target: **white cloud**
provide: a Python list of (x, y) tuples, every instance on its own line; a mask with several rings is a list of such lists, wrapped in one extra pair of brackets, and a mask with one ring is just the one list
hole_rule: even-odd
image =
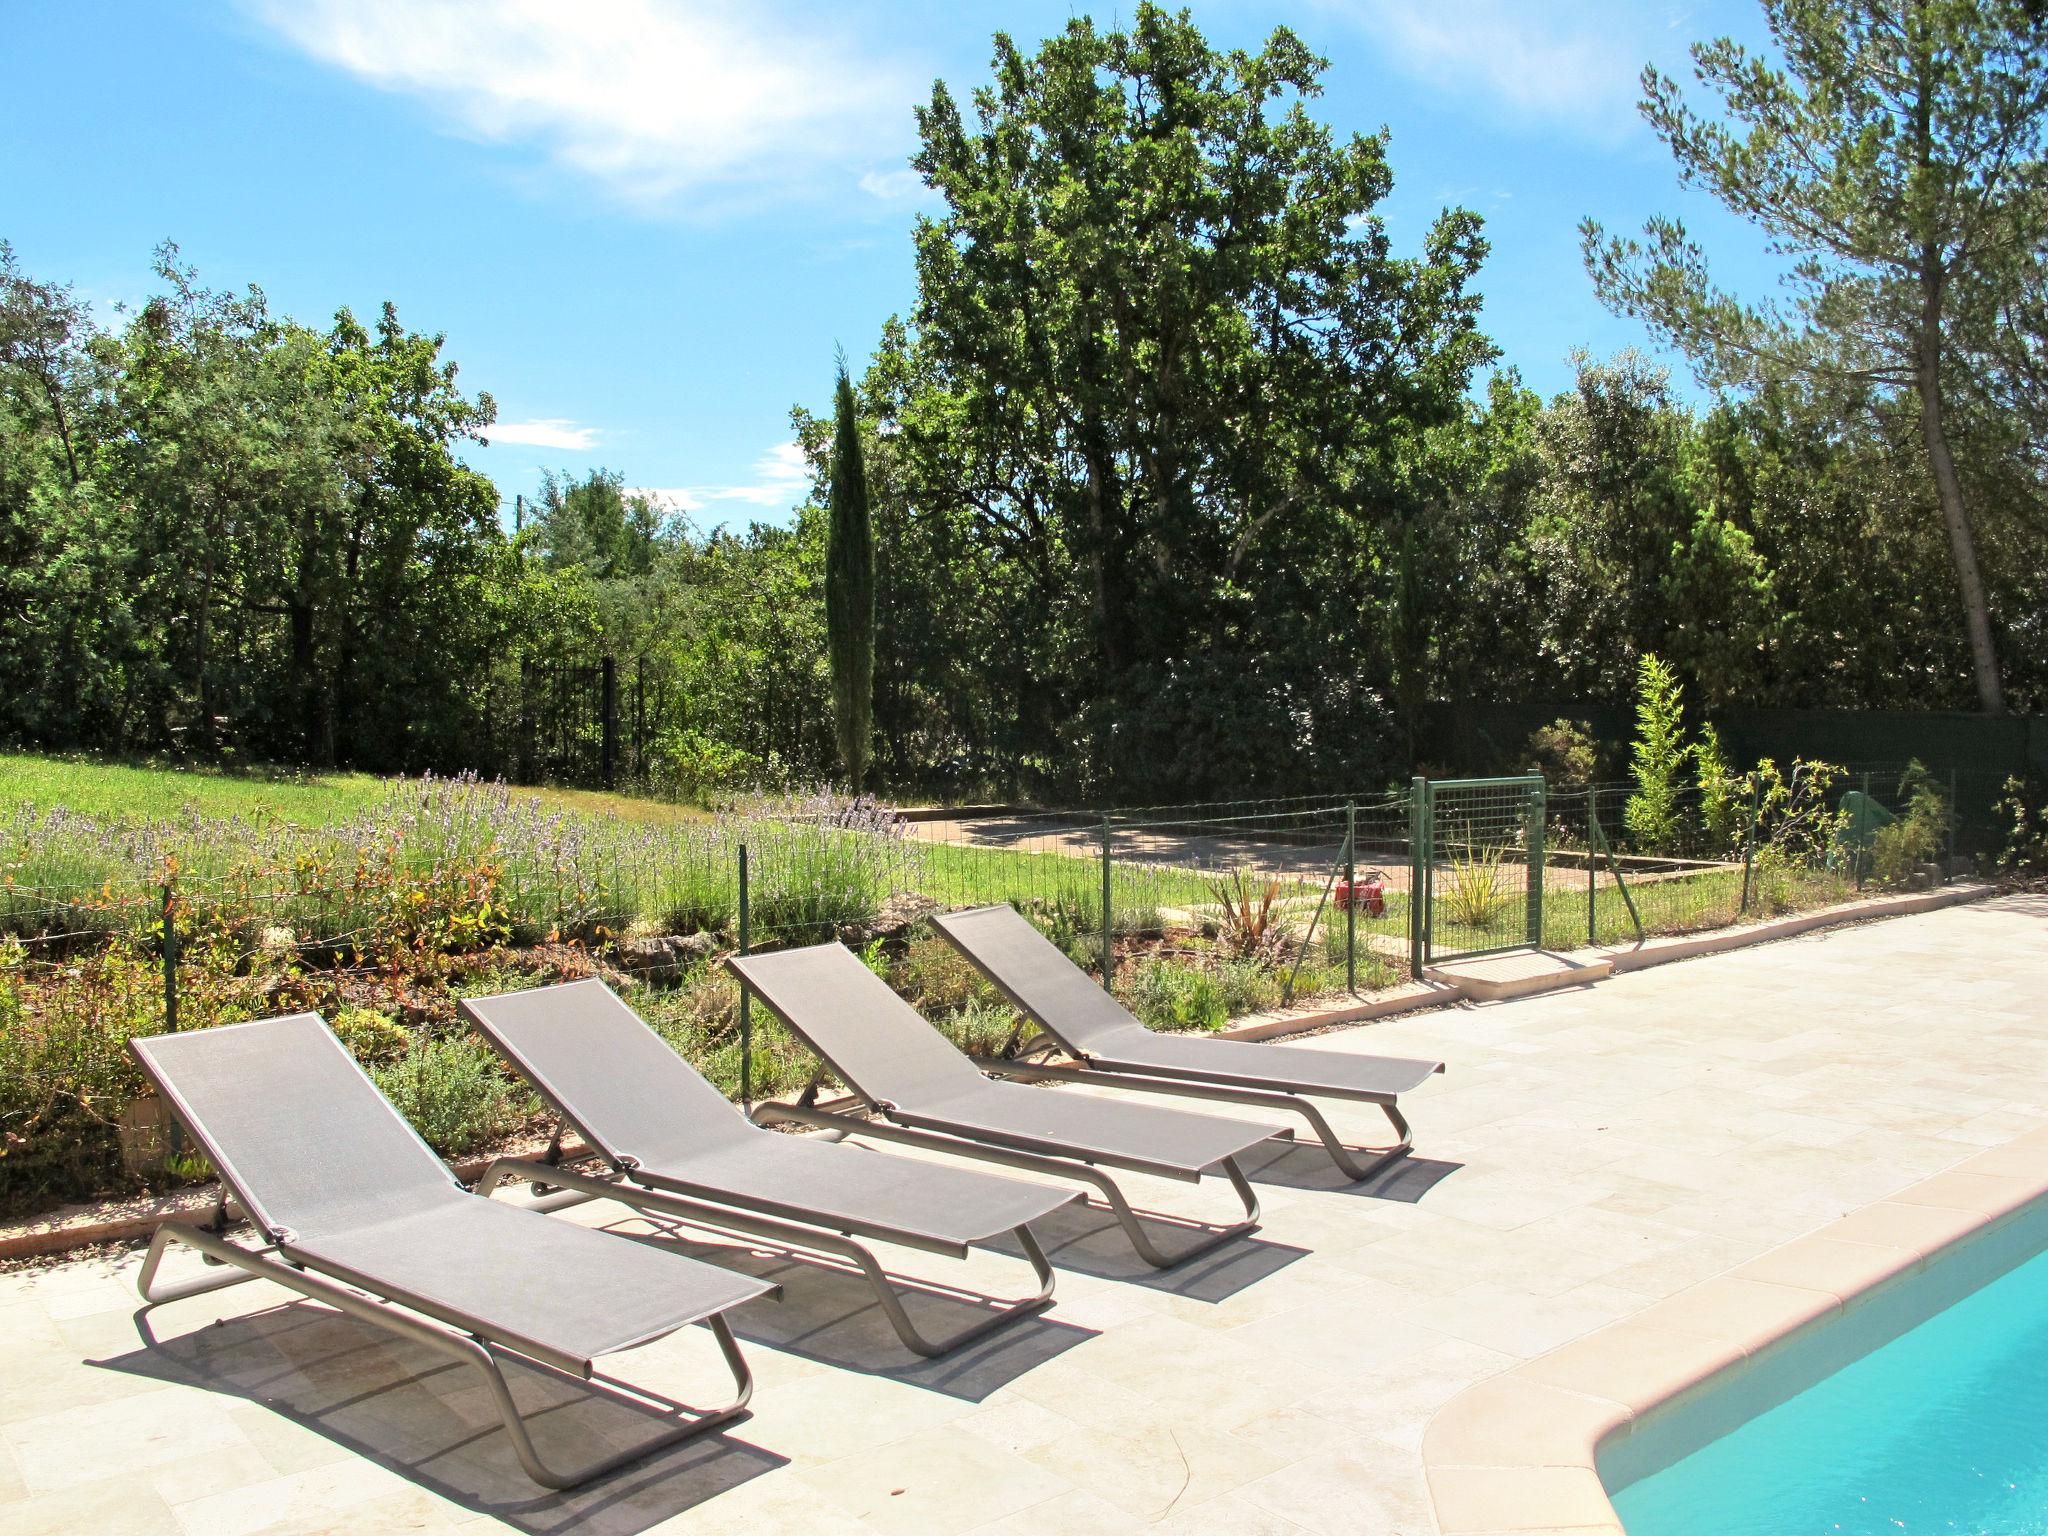
[(937, 197), (921, 174), (911, 168), (902, 168), (884, 172), (866, 171), (859, 177), (859, 189), (884, 202), (899, 202), (919, 200), (929, 195)]
[(1503, 108), (1511, 115), (1555, 123), (1610, 142), (1626, 136), (1637, 126), (1638, 77), (1645, 62), (1671, 46), (1656, 9), (1634, 0), (1550, 0), (1540, 5), (1497, 0), (1332, 0), (1330, 8), (1370, 32), (1403, 71), (1454, 93), (1474, 109)]
[(255, 17), (305, 53), (387, 90), (425, 99), (460, 131), (485, 141), (537, 145), (558, 165), (591, 178), (627, 202), (652, 210), (688, 203), (696, 211), (789, 194), (828, 179), (851, 184), (857, 169), (902, 148), (917, 87), (904, 70), (862, 51), (818, 22), (738, 0), (242, 0)]
[(684, 512), (697, 511), (716, 501), (737, 501), (785, 511), (807, 495), (812, 481), (809, 466), (800, 443), (791, 441), (774, 446), (759, 457), (752, 468), (753, 480), (747, 484), (676, 487), (632, 487), (627, 494), (643, 495)]
[(600, 434), (599, 429), (576, 424), (566, 419), (553, 418), (514, 422), (496, 423), (484, 432), (487, 442), (522, 445), (579, 452), (594, 449)]

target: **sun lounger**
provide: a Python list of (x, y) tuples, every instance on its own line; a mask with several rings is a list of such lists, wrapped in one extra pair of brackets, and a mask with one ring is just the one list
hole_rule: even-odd
[[(569, 1488), (739, 1416), (751, 1395), (752, 1379), (723, 1314), (776, 1287), (677, 1255), (471, 1195), (383, 1096), (317, 1015), (310, 1013), (135, 1040), (133, 1054), (266, 1242), (255, 1249), (189, 1222), (160, 1225), (137, 1281), (145, 1301), (157, 1304), (252, 1279), (265, 1278), (478, 1369), (524, 1469), (537, 1483)], [(500, 1369), (497, 1352), (672, 1418), (683, 1406), (595, 1371), (596, 1358), (647, 1344), (695, 1321), (707, 1324), (732, 1372), (739, 1394), (723, 1408), (697, 1412), (656, 1439), (560, 1473), (541, 1460)], [(157, 1268), (169, 1243), (185, 1243), (233, 1271), (158, 1286)]]
[[(481, 1194), (508, 1180), (528, 1179), (623, 1203), (649, 1214), (847, 1259), (865, 1276), (902, 1343), (920, 1355), (937, 1356), (1050, 1303), (1054, 1275), (1027, 1224), (1079, 1196), (994, 1174), (767, 1130), (752, 1123), (598, 979), (461, 1002), (460, 1010), (614, 1170), (611, 1178), (594, 1178), (532, 1161), (500, 1161), (479, 1182)], [(929, 1339), (913, 1324), (887, 1274), (860, 1237), (955, 1257), (1005, 1232), (1014, 1236), (1037, 1274), (1037, 1292), (941, 1339)]]
[[(1397, 1099), (1444, 1069), (1440, 1062), (1159, 1033), (1148, 1029), (1010, 905), (999, 905), (933, 916), (931, 924), (1023, 1014), (1083, 1067), (1050, 1066), (1007, 1058), (980, 1063), (989, 1070), (1026, 1079), (1086, 1081), (1292, 1112), (1305, 1118), (1337, 1166), (1352, 1180), (1363, 1179), (1412, 1149), (1410, 1128)], [(1387, 1116), (1399, 1139), (1389, 1148), (1371, 1148), (1362, 1164), (1335, 1132), (1309, 1095), (1375, 1104)]]
[[(1140, 1256), (1157, 1268), (1171, 1267), (1256, 1228), (1257, 1199), (1235, 1160), (1243, 1152), (1287, 1131), (1208, 1115), (1038, 1090), (1017, 1083), (992, 1081), (840, 943), (728, 959), (726, 963), (850, 1090), (878, 1113), (879, 1121), (821, 1110), (813, 1104), (817, 1080), (796, 1104), (763, 1104), (756, 1118), (781, 1119), (925, 1147), (1081, 1182), (1099, 1191)], [(1105, 1167), (1196, 1183), (1207, 1169), (1220, 1168), (1244, 1204), (1244, 1220), (1220, 1230), (1203, 1227), (1204, 1240), (1170, 1257), (1157, 1247)]]

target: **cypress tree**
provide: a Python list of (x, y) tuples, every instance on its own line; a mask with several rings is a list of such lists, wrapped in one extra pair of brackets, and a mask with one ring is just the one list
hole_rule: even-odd
[(835, 434), (829, 487), (825, 593), (828, 647), (836, 733), (852, 791), (862, 790), (868, 759), (873, 690), (875, 617), (875, 567), (867, 481), (855, 398), (843, 356), (839, 359), (835, 395)]

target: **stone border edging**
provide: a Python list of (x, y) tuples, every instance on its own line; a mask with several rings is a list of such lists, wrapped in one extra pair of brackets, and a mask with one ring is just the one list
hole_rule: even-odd
[(1612, 947), (1580, 952), (1612, 959), (1615, 974), (1795, 936), (1831, 926), (1886, 917), (1912, 915), (1986, 899), (1997, 894), (1997, 887), (1988, 883), (1970, 883), (1926, 891), (1871, 898), (1737, 928), (1650, 940), (1641, 946)]
[(2048, 1127), (1949, 1168), (1620, 1321), (1466, 1389), (1436, 1414), (1424, 1432), (1424, 1465), (1441, 1536), (1492, 1536), (1569, 1531), (1581, 1536), (1626, 1536), (1596, 1467), (1599, 1452), (1635, 1430), (1646, 1414), (1746, 1368), (1765, 1351), (1843, 1314), (1895, 1280), (1923, 1269), (1935, 1257), (2013, 1220), (2048, 1196)]

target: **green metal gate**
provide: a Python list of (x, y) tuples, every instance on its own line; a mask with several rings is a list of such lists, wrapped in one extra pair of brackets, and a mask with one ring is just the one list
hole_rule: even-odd
[(1498, 778), (1414, 781), (1411, 809), (1412, 944), (1421, 964), (1542, 946), (1546, 807), (1544, 779), (1539, 775)]

